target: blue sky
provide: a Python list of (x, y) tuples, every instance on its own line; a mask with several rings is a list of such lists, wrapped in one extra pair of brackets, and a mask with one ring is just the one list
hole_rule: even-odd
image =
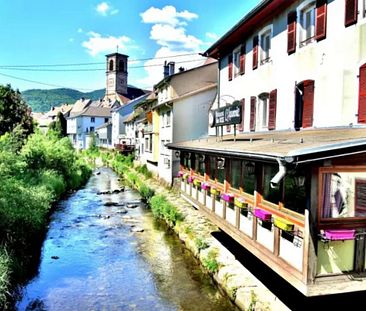
[[(105, 54), (116, 52), (117, 44), (120, 52), (130, 56), (128, 83), (144, 88), (150, 88), (162, 78), (162, 65), (165, 59), (180, 62), (178, 66), (189, 68), (201, 62), (199, 55), (188, 55), (177, 58), (169, 58), (168, 56), (203, 52), (261, 1), (257, 0), (184, 0), (157, 0), (153, 1), (133, 0), (113, 0), (109, 1), (99, 0), (63, 0), (59, 1), (43, 0), (0, 0), (0, 26), (1, 32), (0, 55), (0, 84), (10, 84), (21, 91), (33, 88), (46, 89), (44, 88), (67, 87), (88, 91), (105, 87)], [(85, 65), (38, 67), (4, 67), (10, 66), (54, 65), (57, 64), (83, 64)], [(23, 81), (16, 78), (40, 82), (44, 84)], [(89, 71), (74, 71), (81, 69)]]

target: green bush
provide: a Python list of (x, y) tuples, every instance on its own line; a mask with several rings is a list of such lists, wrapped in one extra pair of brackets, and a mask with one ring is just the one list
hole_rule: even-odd
[(151, 188), (150, 188), (144, 184), (141, 184), (139, 188), (139, 191), (141, 195), (143, 200), (146, 202), (150, 202), (151, 198), (154, 196), (155, 192), (155, 190)]
[(199, 237), (195, 239), (195, 244), (198, 250), (200, 251), (209, 247), (209, 244), (203, 239)]
[(183, 215), (179, 212), (177, 211), (176, 207), (169, 203), (165, 197), (161, 195), (156, 195), (151, 198), (150, 203), (151, 208), (154, 216), (155, 217), (159, 219), (163, 219), (175, 225), (178, 221), (182, 221), (184, 219)]
[(217, 260), (218, 252), (219, 251), (215, 248), (209, 251), (206, 258), (203, 259), (203, 264), (207, 269), (209, 271), (212, 273), (214, 273), (218, 271), (219, 267), (219, 263)]
[(7, 293), (8, 288), (10, 284), (10, 271), (11, 261), (10, 257), (7, 252), (4, 248), (0, 246), (0, 309), (6, 309)]
[(136, 167), (136, 171), (144, 175), (147, 179), (152, 178), (152, 172), (149, 171), (146, 165), (147, 164), (143, 164), (145, 165), (139, 166)]

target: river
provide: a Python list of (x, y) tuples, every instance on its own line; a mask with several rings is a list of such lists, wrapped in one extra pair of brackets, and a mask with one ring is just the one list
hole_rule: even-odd
[[(48, 232), (44, 242), (38, 274), (21, 289), (22, 297), (17, 304), (17, 310), (174, 310), (218, 310), (237, 310), (228, 299), (221, 294), (190, 253), (182, 245), (178, 238), (153, 219), (151, 212), (144, 207), (137, 192), (128, 188), (123, 192), (112, 194), (97, 195), (98, 191), (113, 190), (121, 187), (117, 175), (108, 168), (101, 168), (98, 175), (94, 174), (84, 188), (69, 196), (59, 203), (51, 218)], [(121, 206), (108, 206), (108, 202), (118, 202)], [(138, 203), (135, 208), (128, 203)]]

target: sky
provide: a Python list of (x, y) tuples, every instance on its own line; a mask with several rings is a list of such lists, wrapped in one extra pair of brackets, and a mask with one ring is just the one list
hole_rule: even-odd
[(128, 70), (128, 83), (141, 88), (150, 89), (163, 78), (163, 61), (175, 61), (177, 68), (181, 66), (187, 69), (202, 64), (203, 58), (198, 54), (205, 51), (240, 20), (246, 14), (258, 4), (261, 0), (153, 0), (149, 1), (143, 0), (63, 0), (59, 1), (45, 0), (0, 0), (0, 84), (10, 84), (14, 88), (23, 91), (29, 89), (47, 89), (65, 87), (86, 91), (105, 88), (105, 54), (117, 52), (129, 55)]

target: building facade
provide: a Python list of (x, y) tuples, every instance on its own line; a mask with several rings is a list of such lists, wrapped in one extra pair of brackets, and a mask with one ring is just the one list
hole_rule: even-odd
[(366, 246), (363, 239), (366, 234), (366, 204), (363, 187), (366, 174), (366, 30), (365, 1), (318, 0), (312, 1), (264, 0), (251, 11), (211, 47), (206, 51), (206, 55), (218, 59), (219, 81), (218, 94), (210, 113), (209, 138), (170, 144), (169, 148), (180, 154), (182, 196), (202, 211), (220, 227), (281, 276), (305, 295), (310, 296), (365, 290), (366, 278), (360, 276), (366, 273)]

